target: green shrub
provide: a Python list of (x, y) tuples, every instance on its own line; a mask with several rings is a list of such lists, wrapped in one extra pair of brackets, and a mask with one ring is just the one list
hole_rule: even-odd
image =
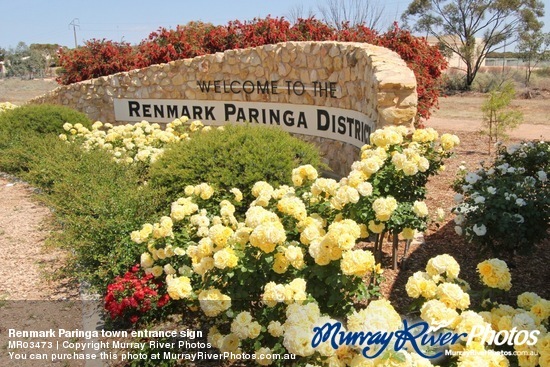
[(484, 166), (473, 172), (464, 171), (455, 184), (457, 206), (452, 210), (458, 215), (455, 219), (457, 234), (465, 236), (467, 240), (479, 246), (480, 250), (493, 253), (493, 255), (507, 257), (512, 261), (515, 253), (530, 254), (536, 249), (535, 245), (547, 238), (550, 225), (550, 187), (548, 183), (548, 174), (550, 166), (550, 143), (543, 141), (538, 142), (525, 142), (507, 147), (499, 146), (495, 161), (489, 166)]
[(56, 105), (27, 105), (11, 110), (6, 111), (0, 115), (0, 135), (17, 136), (28, 133), (33, 132), (44, 134), (49, 133), (59, 134), (63, 132), (63, 124), (69, 122), (73, 124), (79, 123), (88, 128), (91, 128), (91, 121), (86, 115), (70, 108)]
[[(7, 172), (14, 173), (27, 171), (29, 162), (35, 157), (34, 148), (34, 144), (50, 144), (51, 140), (58, 140), (57, 135), (63, 132), (63, 124), (67, 122), (75, 123), (80, 123), (84, 126), (91, 127), (91, 122), (84, 114), (63, 106), (47, 105), (29, 105), (20, 107), (11, 110), (7, 110), (0, 114), (0, 170)], [(41, 139), (48, 139), (44, 134), (53, 136), (46, 142), (42, 142)]]
[(150, 172), (152, 185), (167, 188), (169, 200), (174, 200), (183, 194), (185, 186), (206, 182), (217, 187), (229, 190), (234, 187), (239, 188), (243, 193), (245, 201), (252, 200), (250, 189), (256, 181), (266, 181), (273, 185), (291, 184), (291, 170), (303, 164), (310, 164), (318, 168), (322, 165), (318, 150), (312, 145), (293, 137), (280, 129), (249, 125), (226, 125), (223, 131), (213, 130), (207, 133), (195, 135), (190, 141), (174, 145), (167, 149), (161, 158), (152, 165)]
[(504, 83), (505, 79), (501, 74), (487, 72), (489, 73), (478, 73), (472, 85), (471, 89), (476, 92), (487, 93), (499, 87)]
[(0, 150), (0, 170), (13, 172), (43, 191), (42, 200), (52, 208), (57, 222), (62, 230), (54, 233), (50, 240), (56, 245), (69, 250), (72, 255), (64, 269), (65, 275), (74, 276), (88, 281), (94, 286), (101, 290), (116, 276), (125, 273), (129, 267), (135, 263), (143, 248), (130, 241), (130, 233), (150, 218), (159, 215), (157, 202), (165, 203), (162, 191), (143, 184), (139, 168), (116, 163), (108, 152), (100, 150), (86, 152), (77, 145), (61, 141), (56, 135), (31, 133), (22, 137), (9, 147)]
[(30, 161), (28, 173), (23, 174), (23, 178), (45, 189), (44, 201), (53, 208), (56, 218), (63, 230), (55, 235), (53, 239), (54, 243), (71, 251), (73, 255), (66, 270), (72, 275), (88, 281), (99, 289), (103, 289), (115, 276), (123, 274), (133, 265), (143, 249), (130, 241), (130, 233), (151, 217), (159, 214), (159, 202), (164, 203), (162, 190), (155, 190), (142, 183), (138, 169), (134, 167), (121, 165), (113, 161), (110, 154), (101, 150), (86, 152), (77, 146), (59, 141), (57, 144), (36, 144), (34, 150), (38, 158)]
[(78, 147), (69, 146), (62, 156), (58, 150), (53, 154), (47, 154), (32, 164), (27, 177), (48, 187), (47, 203), (55, 208), (56, 217), (62, 226), (64, 231), (57, 235), (57, 242), (73, 251), (74, 256), (69, 266), (69, 271), (88, 281), (94, 286), (103, 289), (115, 276), (124, 274), (136, 261), (143, 249), (130, 241), (130, 233), (150, 218), (158, 214), (158, 202), (162, 194), (141, 183), (138, 170), (134, 167), (121, 165), (113, 161), (109, 153), (101, 151), (84, 152)]
[(546, 66), (547, 67), (544, 67), (534, 70), (535, 75), (539, 77), (547, 78), (550, 77), (550, 67)]
[(443, 75), (441, 84), (443, 89), (447, 94), (451, 94), (455, 92), (465, 91), (465, 76), (463, 73), (453, 72), (448, 72)]

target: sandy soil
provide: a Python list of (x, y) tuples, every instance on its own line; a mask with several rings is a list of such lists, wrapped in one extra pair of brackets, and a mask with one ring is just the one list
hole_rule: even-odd
[(50, 210), (32, 199), (33, 189), (24, 183), (9, 181), (4, 178), (0, 178), (0, 247), (4, 255), (0, 257), (0, 278), (11, 280), (0, 284), (0, 296), (8, 300), (48, 300), (73, 299), (78, 296), (78, 291), (73, 284), (57, 281), (47, 281), (45, 275), (58, 268), (63, 264), (64, 255), (60, 250), (45, 249), (45, 241), (48, 236), (50, 227), (49, 220)]
[[(12, 366), (23, 367), (37, 366), (37, 362), (29, 359), (33, 354), (54, 352), (69, 353), (74, 351), (63, 348), (57, 350), (53, 347), (36, 349), (23, 347), (9, 348), (9, 341), (39, 341), (50, 342), (55, 346), (58, 342), (62, 343), (68, 338), (20, 338), (8, 337), (7, 331), (11, 329), (21, 331), (58, 329), (73, 330), (82, 329), (82, 303), (80, 299), (78, 285), (68, 280), (47, 280), (52, 271), (62, 266), (65, 255), (62, 251), (47, 248), (45, 241), (52, 227), (50, 210), (37, 202), (33, 197), (34, 189), (25, 184), (6, 176), (0, 177), (0, 247), (2, 255), (0, 259), (0, 297), (0, 346), (3, 350), (0, 356), (0, 365), (4, 367)], [(83, 366), (85, 363), (72, 361), (66, 364), (49, 360), (39, 362), (39, 366)], [(19, 360), (14, 357), (10, 358), (9, 352), (28, 358)]]
[[(426, 124), (426, 126), (434, 128), (439, 131), (443, 131), (452, 130), (464, 132), (478, 132), (482, 130), (482, 120), (472, 119), (450, 118), (444, 118), (433, 116)], [(513, 139), (538, 140), (550, 140), (550, 124), (547, 125), (523, 123), (515, 129), (508, 132), (509, 137)], [(484, 141), (487, 137), (481, 137)], [(550, 106), (550, 101), (548, 103)]]

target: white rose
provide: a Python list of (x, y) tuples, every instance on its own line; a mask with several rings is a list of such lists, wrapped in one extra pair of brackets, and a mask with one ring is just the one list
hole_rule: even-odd
[(516, 205), (517, 205), (521, 207), (521, 206), (525, 206), (526, 204), (525, 200), (521, 198), (519, 198), (515, 200)]
[(515, 145), (508, 146), (507, 149), (506, 148), (508, 154), (514, 154), (520, 147), (520, 145), (518, 144), (513, 144)]
[(455, 224), (460, 225), (464, 222), (465, 216), (461, 214), (459, 215), (457, 215), (454, 219)]
[(454, 195), (454, 199), (455, 203), (460, 204), (463, 200), (464, 196), (462, 194), (458, 193)]
[(476, 224), (472, 228), (474, 232), (477, 236), (482, 236), (486, 234), (487, 230), (485, 225), (483, 224), (480, 225)]
[(476, 196), (474, 200), (474, 202), (477, 204), (486, 202), (485, 201), (485, 197), (481, 196)]
[(473, 184), (477, 182), (481, 177), (475, 173), (468, 173), (465, 177), (466, 182), (469, 184)]

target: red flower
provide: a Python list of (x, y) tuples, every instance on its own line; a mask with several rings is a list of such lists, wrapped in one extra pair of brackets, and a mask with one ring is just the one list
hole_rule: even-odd
[(104, 308), (112, 319), (120, 319), (129, 321), (135, 323), (146, 314), (167, 305), (170, 299), (167, 293), (159, 294), (164, 285), (161, 281), (154, 279), (153, 274), (145, 274), (141, 272), (139, 264), (133, 266), (124, 276), (115, 278), (112, 284), (108, 284)]

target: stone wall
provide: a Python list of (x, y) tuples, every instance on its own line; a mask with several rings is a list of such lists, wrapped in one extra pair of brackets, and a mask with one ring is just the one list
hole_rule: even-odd
[[(64, 86), (30, 102), (35, 103), (52, 103), (68, 106), (84, 112), (93, 120), (115, 123), (124, 123), (115, 119), (114, 103), (115, 99), (154, 99), (264, 102), (331, 107), (360, 112), (375, 129), (390, 124), (413, 125), (417, 104), (416, 81), (413, 73), (396, 53), (388, 49), (363, 43), (319, 42), (288, 42), (246, 49), (234, 50), (188, 59), (180, 60)], [(316, 136), (307, 138), (320, 146), (331, 167), (337, 174), (344, 175), (353, 161), (357, 159), (358, 145), (352, 146), (341, 141)], [(198, 86), (198, 81), (260, 81), (273, 82), (279, 85), (278, 93), (245, 93), (202, 91)], [(305, 87), (301, 95), (286, 89), (286, 83), (300, 82)], [(311, 87), (316, 83), (320, 85), (330, 84), (336, 87), (330, 94)]]

